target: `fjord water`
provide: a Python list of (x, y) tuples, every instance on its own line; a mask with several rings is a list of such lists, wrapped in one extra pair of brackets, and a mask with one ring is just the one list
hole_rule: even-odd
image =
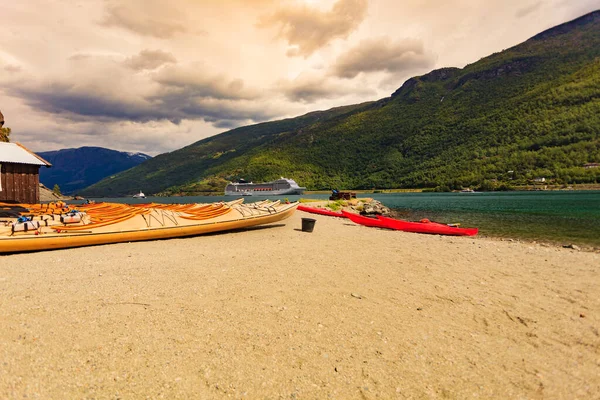
[[(499, 237), (540, 241), (561, 244), (575, 244), (600, 248), (600, 191), (524, 191), (520, 192), (434, 193), (358, 193), (359, 198), (374, 198), (395, 211), (396, 217), (416, 221), (424, 218), (443, 223), (460, 223), (460, 227), (478, 227), (480, 236)], [(206, 203), (233, 200), (232, 196), (195, 196), (193, 197), (154, 197), (143, 199), (122, 198), (97, 200), (131, 203), (159, 202), (164, 203)], [(267, 197), (272, 200), (276, 199), (294, 201), (301, 198), (327, 200), (330, 194), (305, 194), (301, 196), (293, 196)], [(252, 202), (268, 198), (260, 196), (245, 197), (245, 202)]]
[(398, 212), (398, 217), (405, 219), (418, 220), (425, 218), (445, 223), (460, 223), (462, 227), (479, 227), (481, 235), (497, 237), (543, 241), (561, 244), (576, 244), (596, 247), (600, 248), (600, 191), (529, 191), (525, 192), (443, 193), (412, 193), (377, 196), (377, 199)]

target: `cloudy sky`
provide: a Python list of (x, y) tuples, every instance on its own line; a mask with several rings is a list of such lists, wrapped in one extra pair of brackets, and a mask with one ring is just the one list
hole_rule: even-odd
[(231, 128), (386, 97), (410, 77), (444, 66), (462, 67), (492, 53), (513, 46), (546, 29), (600, 8), (599, 0), (171, 0), (7, 0), (0, 3), (0, 109), (13, 132), (11, 138), (37, 151), (86, 146), (99, 146), (125, 151), (138, 151), (153, 155), (177, 149)]

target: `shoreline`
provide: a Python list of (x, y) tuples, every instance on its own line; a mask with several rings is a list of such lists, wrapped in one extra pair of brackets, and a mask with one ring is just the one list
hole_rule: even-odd
[[(575, 184), (566, 186), (564, 185), (532, 185), (515, 186), (509, 190), (485, 191), (476, 191), (482, 193), (519, 192), (520, 191), (591, 191), (600, 190), (600, 184)], [(415, 188), (407, 189), (398, 188), (396, 189), (342, 189), (341, 192), (351, 192), (363, 194), (407, 193), (459, 193), (462, 191), (454, 190), (447, 192), (436, 192), (431, 188)], [(170, 197), (203, 196), (224, 196), (224, 192), (185, 192), (176, 194), (147, 196), (150, 197)], [(330, 194), (332, 190), (306, 190), (302, 195), (319, 194)], [(100, 197), (89, 197), (92, 198), (102, 198)], [(545, 188), (540, 187), (545, 186)]]
[[(559, 247), (573, 247), (578, 250), (593, 252), (600, 252), (600, 242), (591, 240), (587, 238), (570, 237), (566, 236), (562, 237), (556, 234), (550, 235), (545, 234), (540, 230), (543, 226), (536, 227), (535, 234), (528, 232), (515, 231), (501, 227), (498, 230), (493, 221), (477, 221), (469, 226), (482, 228), (484, 226), (488, 226), (485, 230), (479, 233), (480, 237), (487, 237), (498, 240), (511, 241), (521, 241), (526, 243), (534, 244), (539, 243), (546, 246)], [(391, 216), (395, 218), (416, 221), (422, 218), (432, 218), (430, 213), (424, 214), (416, 210), (415, 215), (407, 215), (405, 208), (390, 208), (382, 204), (391, 210)], [(311, 205), (323, 206), (328, 203), (332, 203), (336, 202), (335, 200), (300, 198), (299, 201), (304, 204)], [(445, 220), (443, 215), (439, 216), (441, 223), (450, 222), (456, 222), (456, 216), (450, 219)], [(358, 201), (373, 200), (369, 197), (358, 197)], [(244, 198), (248, 202), (256, 201), (256, 198)], [(130, 198), (123, 198), (125, 203)], [(327, 192), (325, 194), (331, 194)]]
[[(291, 218), (273, 225), (190, 238), (128, 243), (4, 256), (0, 257), (0, 291), (2, 295), (0, 342), (4, 372), (0, 377), (0, 397), (79, 398), (83, 397), (250, 398), (473, 398), (592, 398), (600, 392), (599, 357), (600, 305), (599, 254), (494, 239), (423, 235), (361, 227), (340, 219), (297, 211)], [(303, 216), (316, 219), (313, 233), (300, 231)]]
[[(502, 241), (522, 243), (532, 245), (539, 245), (545, 247), (552, 247), (572, 249), (578, 251), (582, 251), (596, 253), (600, 253), (600, 247), (592, 245), (586, 244), (569, 243), (567, 244), (549, 239), (531, 239), (515, 236), (511, 237), (489, 234), (484, 234), (478, 233), (477, 238), (484, 238), (497, 241)], [(331, 209), (326, 207), (328, 203), (333, 203), (336, 201), (326, 200), (312, 200), (306, 199), (302, 204), (309, 206), (320, 208)], [(399, 213), (397, 209), (385, 207), (390, 210), (390, 216), (393, 218), (403, 219), (403, 213)], [(347, 204), (341, 207), (343, 209), (350, 212), (357, 212), (355, 208)], [(373, 200), (368, 198), (360, 198), (359, 201), (364, 200)]]

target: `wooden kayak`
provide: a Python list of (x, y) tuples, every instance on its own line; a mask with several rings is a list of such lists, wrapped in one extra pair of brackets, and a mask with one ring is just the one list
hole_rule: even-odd
[(277, 222), (289, 217), (295, 212), (298, 203), (281, 204), (276, 203), (264, 203), (259, 206), (239, 204), (230, 205), (226, 203), (219, 210), (224, 209), (228, 211), (210, 215), (205, 215), (205, 219), (189, 219), (184, 217), (200, 217), (195, 213), (188, 214), (184, 211), (174, 211), (182, 208), (175, 206), (171, 210), (160, 207), (154, 208), (150, 206), (141, 208), (129, 206), (129, 211), (120, 207), (111, 207), (107, 209), (118, 209), (124, 211), (101, 222), (90, 222), (97, 220), (98, 214), (93, 220), (87, 215), (77, 224), (62, 224), (58, 218), (34, 214), (33, 221), (27, 222), (29, 228), (25, 230), (16, 230), (19, 225), (16, 219), (11, 224), (0, 225), (0, 254), (57, 249), (124, 242), (152, 240), (194, 236), (208, 233), (238, 229)]
[(330, 216), (338, 217), (342, 218), (346, 218), (346, 216), (340, 212), (318, 208), (305, 206), (303, 205), (298, 205), (298, 210), (316, 214)]
[(375, 219), (345, 212), (343, 211), (344, 215), (345, 215), (354, 222), (362, 225), (402, 231), (416, 233), (437, 234), (441, 235), (464, 236), (475, 236), (478, 232), (478, 228), (462, 228), (429, 221), (414, 222), (380, 216)]

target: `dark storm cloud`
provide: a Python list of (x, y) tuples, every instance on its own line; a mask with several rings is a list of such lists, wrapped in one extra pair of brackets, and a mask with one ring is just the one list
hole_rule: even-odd
[(125, 96), (119, 87), (112, 91), (95, 90), (90, 86), (59, 83), (30, 84), (26, 86), (16, 85), (6, 88), (11, 95), (23, 99), (29, 106), (47, 113), (59, 115), (74, 121), (116, 122), (121, 121), (147, 122), (151, 121), (168, 120), (176, 124), (183, 120), (203, 120), (219, 127), (237, 125), (241, 121), (263, 121), (281, 115), (283, 110), (266, 107), (262, 102), (247, 100), (227, 95), (226, 89), (240, 84), (234, 81), (226, 83), (213, 82), (214, 86), (209, 85), (177, 88), (173, 90), (165, 86), (155, 94), (144, 96)]
[(279, 89), (288, 99), (294, 102), (313, 103), (322, 99), (333, 99), (352, 94), (371, 95), (375, 94), (373, 90), (367, 88), (344, 84), (334, 79), (316, 75), (310, 76), (302, 75), (292, 81), (288, 81), (280, 82)]
[(217, 128), (228, 130), (229, 130), (237, 127), (241, 125), (238, 123), (234, 123), (237, 121), (228, 121), (225, 120), (221, 121), (217, 121), (213, 123), (213, 126)]
[(161, 110), (153, 110), (152, 105), (144, 101), (136, 102), (127, 101), (115, 96), (102, 95), (98, 93), (72, 85), (55, 83), (30, 87), (10, 87), (10, 93), (16, 97), (22, 98), (31, 107), (53, 114), (62, 114), (76, 120), (101, 120), (105, 119), (118, 120), (148, 121), (155, 119), (168, 119), (167, 114)]
[(265, 107), (255, 103), (251, 102), (214, 101), (202, 99), (196, 99), (188, 102), (182, 106), (182, 110), (187, 116), (192, 117), (200, 118), (217, 126), (227, 125), (232, 126), (236, 125), (242, 121), (263, 121), (271, 119), (280, 114), (281, 110), (277, 110), (277, 112), (272, 112)]
[(200, 67), (190, 67), (186, 68), (175, 66), (171, 66), (163, 69), (154, 76), (154, 81), (161, 85), (161, 93), (168, 95), (174, 93), (182, 97), (196, 97), (220, 99), (230, 99), (234, 100), (239, 99), (251, 100), (259, 97), (255, 91), (245, 88), (243, 79), (229, 79), (223, 76), (203, 74)]

